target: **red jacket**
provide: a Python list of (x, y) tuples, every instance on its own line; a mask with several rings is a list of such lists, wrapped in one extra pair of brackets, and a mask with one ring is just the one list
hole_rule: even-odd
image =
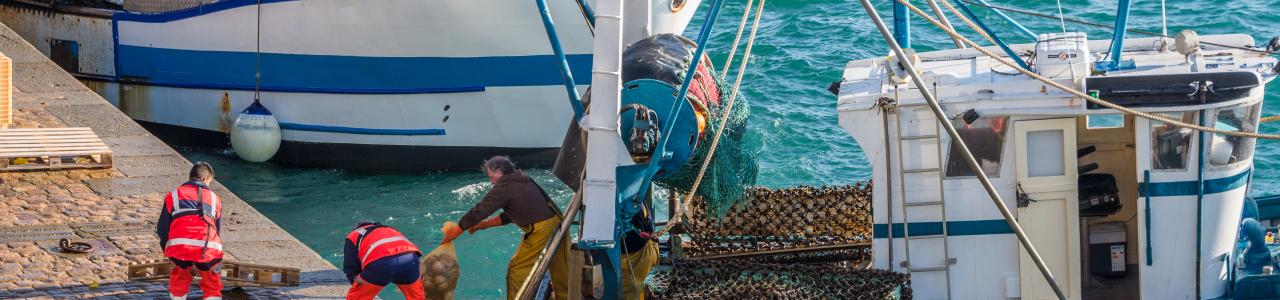
[(421, 254), (420, 249), (394, 228), (381, 224), (375, 223), (361, 226), (348, 234), (345, 241), (344, 260), (344, 271), (350, 280), (360, 273), (370, 263), (382, 258), (409, 252)]
[(157, 232), (166, 257), (184, 261), (206, 263), (223, 258), (223, 246), (219, 235), (222, 203), (215, 193), (202, 183), (193, 181), (185, 183), (166, 195), (164, 199), (163, 211), (157, 224)]

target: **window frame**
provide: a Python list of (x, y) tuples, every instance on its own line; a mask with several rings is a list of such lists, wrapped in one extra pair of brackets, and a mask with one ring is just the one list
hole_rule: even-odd
[[(983, 120), (1002, 119), (1003, 125), (1003, 130), (999, 132), (1001, 139), (999, 144), (998, 165), (997, 174), (986, 174), (988, 178), (1000, 178), (1001, 174), (1006, 173), (1002, 170), (1006, 167), (1004, 163), (1008, 139), (1009, 130), (1012, 125), (1013, 119), (1007, 115), (998, 115), (996, 116), (983, 116), (978, 119)], [(951, 149), (953, 149), (953, 140), (948, 136), (945, 149), (943, 165), (940, 171), (943, 180), (956, 180), (975, 179), (979, 177), (976, 174), (968, 175), (948, 175), (952, 160)], [(963, 121), (957, 120), (952, 120), (953, 125), (964, 126)], [(962, 124), (954, 124), (959, 121)]]
[[(1215, 132), (1205, 136), (1211, 140), (1203, 142), (1203, 152), (1201, 156), (1205, 161), (1203, 165), (1212, 170), (1223, 170), (1234, 169), (1247, 161), (1251, 163), (1256, 154), (1257, 138), (1246, 138), (1252, 139), (1252, 143), (1248, 159), (1244, 159), (1219, 165), (1212, 162), (1209, 157), (1213, 150), (1212, 138), (1218, 136)], [(1228, 106), (1218, 107), (1211, 110), (1213, 118), (1211, 119), (1214, 123), (1206, 126), (1216, 126), (1219, 114), (1223, 111), (1236, 110), (1234, 109), (1245, 108), (1246, 113), (1250, 114), (1248, 121), (1253, 122), (1251, 132), (1257, 132), (1261, 125), (1260, 118), (1262, 111), (1263, 101), (1258, 101), (1251, 104), (1242, 103)], [(1238, 128), (1247, 127), (1243, 122)], [(1233, 143), (1233, 148), (1239, 145)], [(1221, 136), (1227, 137), (1225, 134)], [(1233, 155), (1235, 150), (1233, 149)]]
[[(1193, 130), (1187, 149), (1183, 156), (1183, 168), (1177, 168), (1159, 169), (1155, 168), (1154, 162), (1158, 153), (1155, 148), (1158, 144), (1158, 142), (1153, 134), (1157, 122), (1164, 124), (1163, 122), (1157, 120), (1149, 119), (1148, 122), (1147, 130), (1151, 144), (1148, 150), (1151, 155), (1151, 160), (1148, 161), (1149, 164), (1147, 169), (1152, 172), (1163, 173), (1177, 173), (1186, 172), (1192, 169), (1191, 166), (1194, 161), (1190, 160), (1193, 156), (1189, 155), (1195, 151), (1199, 135)], [(1199, 110), (1192, 110), (1190, 111), (1177, 111), (1155, 112), (1153, 114), (1158, 114), (1192, 124), (1197, 124), (1202, 116)], [(1187, 112), (1191, 114), (1191, 121), (1186, 121), (1183, 118)], [(1169, 114), (1184, 114), (1184, 116), (1174, 116)]]

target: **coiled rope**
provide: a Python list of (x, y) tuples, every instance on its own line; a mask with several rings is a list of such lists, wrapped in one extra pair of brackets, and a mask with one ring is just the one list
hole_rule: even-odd
[[(968, 39), (960, 35), (954, 29), (943, 27), (941, 23), (910, 3), (906, 0), (895, 0), (904, 5), (914, 13), (945, 32), (954, 38), (959, 39), (981, 53), (1021, 73), (1055, 88), (1084, 99), (1089, 102), (1128, 114), (1165, 123), (1173, 126), (1231, 136), (1267, 139), (1280, 139), (1280, 135), (1274, 134), (1265, 134), (1242, 131), (1232, 131), (1182, 122), (1165, 116), (1143, 112), (1119, 105), (1087, 94), (1044, 77), (1029, 70), (1022, 68), (1015, 63), (988, 50)], [(961, 15), (960, 19), (968, 21)]]
[[(715, 132), (706, 156), (701, 165), (690, 190), (684, 201), (676, 205), (677, 210), (667, 224), (653, 234), (651, 238), (656, 239), (665, 234), (682, 221), (686, 207), (696, 193), (715, 153), (724, 130), (729, 122), (722, 122)], [(746, 68), (750, 60), (752, 48), (756, 39), (761, 17), (766, 0), (760, 0), (757, 6), (756, 12), (749, 36), (744, 51), (742, 60), (730, 96), (722, 113), (721, 120), (727, 120), (734, 106)], [(751, 11), (748, 6), (745, 11)]]

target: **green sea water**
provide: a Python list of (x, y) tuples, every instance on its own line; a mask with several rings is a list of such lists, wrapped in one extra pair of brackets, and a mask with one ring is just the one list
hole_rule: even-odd
[[(887, 55), (889, 51), (856, 0), (769, 0), (741, 93), (750, 99), (752, 114), (749, 125), (754, 139), (761, 144), (759, 185), (775, 187), (849, 184), (868, 179), (871, 169), (854, 140), (837, 125), (834, 97), (825, 88), (839, 79), (844, 65), (851, 60)], [(335, 265), (341, 265), (342, 239), (356, 221), (370, 218), (397, 227), (426, 251), (434, 247), (442, 237), (438, 230), (442, 221), (456, 220), (488, 190), (487, 178), (478, 171), (457, 173), (434, 172), (412, 175), (376, 175), (328, 169), (302, 169), (272, 164), (250, 164), (239, 161), (233, 154), (183, 149), (189, 159), (209, 161), (218, 169), (218, 180)], [(1169, 33), (1189, 28), (1203, 34), (1245, 33), (1262, 43), (1280, 34), (1280, 1), (1213, 1), (1170, 1), (1167, 9)], [(457, 293), (460, 299), (503, 298), (506, 263), (519, 241), (519, 230), (510, 226), (461, 237), (456, 244), (463, 269)], [(1259, 141), (1252, 195), (1280, 194), (1280, 141)], [(727, 1), (713, 31), (708, 52), (719, 67), (725, 59), (745, 1)], [(1064, 15), (1102, 23), (1112, 23), (1117, 0), (1063, 1)], [(1130, 22), (1131, 28), (1160, 32), (1160, 1), (1134, 1)], [(915, 18), (912, 45), (921, 51), (951, 48), (952, 43), (944, 34)], [(1032, 42), (988, 10), (975, 7), (975, 11), (1009, 43)], [(527, 170), (562, 204), (568, 200), (569, 191), (545, 170)], [(1044, 0), (1026, 1), (991, 0), (994, 4), (1009, 5), (1045, 13), (1057, 13), (1057, 2)], [(1011, 15), (1036, 33), (1062, 31), (1058, 20)], [(1067, 23), (1066, 30), (1087, 32), (1092, 39), (1110, 39), (1111, 31)], [(1264, 115), (1280, 115), (1275, 103), (1280, 94), (1280, 84), (1270, 85)], [(706, 2), (686, 34), (695, 39), (706, 9)], [(1262, 126), (1263, 132), (1280, 133), (1280, 124), (1273, 123)], [(890, 1), (875, 0), (886, 18)], [(381, 296), (399, 300), (400, 295), (388, 288)], [(969, 33), (970, 39), (981, 40), (977, 35)]]

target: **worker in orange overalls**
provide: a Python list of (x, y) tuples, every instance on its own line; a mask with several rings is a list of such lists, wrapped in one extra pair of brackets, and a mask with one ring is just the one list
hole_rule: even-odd
[(222, 204), (215, 193), (209, 189), (214, 173), (211, 165), (198, 161), (189, 172), (189, 181), (181, 185), (165, 196), (161, 215), (157, 223), (157, 232), (164, 254), (174, 266), (170, 275), (170, 296), (174, 299), (186, 299), (192, 279), (191, 270), (195, 266), (201, 277), (199, 285), (205, 299), (221, 299), (221, 290), (223, 286), (220, 277), (220, 265), (223, 255), (223, 247), (219, 236)]
[(425, 296), (419, 267), (422, 254), (417, 246), (412, 243), (394, 228), (374, 222), (366, 221), (357, 224), (355, 230), (346, 236), (344, 248), (344, 259), (343, 270), (352, 285), (346, 299), (372, 299), (388, 284), (395, 283), (407, 300), (424, 300)]

